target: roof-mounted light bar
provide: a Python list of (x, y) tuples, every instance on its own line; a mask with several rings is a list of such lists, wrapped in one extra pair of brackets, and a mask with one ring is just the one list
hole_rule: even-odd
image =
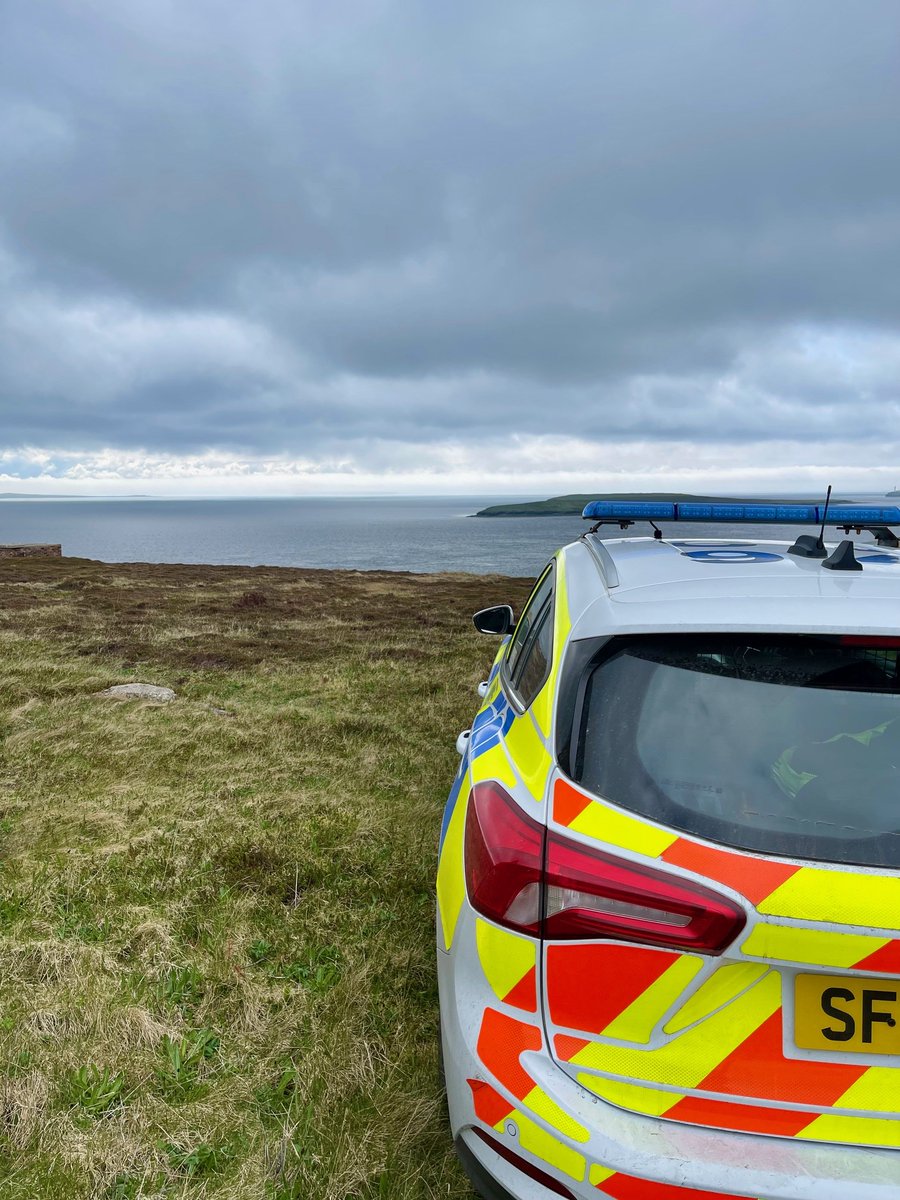
[(829, 505), (826, 518), (824, 505), (797, 503), (765, 502), (748, 504), (724, 500), (711, 502), (677, 502), (598, 500), (588, 503), (583, 510), (582, 518), (602, 522), (632, 522), (637, 520), (699, 522), (703, 523), (821, 525), (824, 519), (827, 526), (863, 528), (879, 525), (900, 525), (900, 506)]

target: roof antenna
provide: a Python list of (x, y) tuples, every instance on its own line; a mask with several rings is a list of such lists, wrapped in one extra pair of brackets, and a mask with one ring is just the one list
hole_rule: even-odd
[(824, 559), (828, 557), (828, 552), (824, 544), (824, 534), (832, 490), (832, 485), (828, 484), (820, 531), (817, 538), (807, 534), (800, 535), (789, 549), (788, 553), (799, 557), (819, 559)]
[[(855, 559), (854, 544), (852, 540), (848, 538), (840, 542), (839, 546), (826, 558), (822, 565), (823, 569), (853, 571), (863, 571), (862, 564)], [(828, 502), (826, 498), (825, 516), (827, 515)], [(824, 533), (825, 517), (823, 516), (822, 529)], [(830, 499), (831, 488), (829, 485), (828, 495)], [(823, 539), (820, 535), (820, 544)]]

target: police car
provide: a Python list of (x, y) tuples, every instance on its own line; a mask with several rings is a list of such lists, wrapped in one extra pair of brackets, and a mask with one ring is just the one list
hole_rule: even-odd
[[(890, 526), (900, 526), (900, 508), (782, 504), (642, 504), (603, 499), (586, 507), (593, 530), (559, 551), (541, 575), (519, 620), (504, 605), (475, 615), (477, 628), (504, 637), (471, 730), (460, 736), (461, 764), (443, 817), (437, 885), (442, 1048), (453, 1138), (474, 1187), (486, 1200), (762, 1198), (776, 1200), (896, 1200), (900, 1195), (900, 551)], [(782, 541), (691, 539), (689, 521), (810, 526), (809, 533)], [(627, 535), (606, 541), (601, 526), (611, 521)], [(653, 536), (630, 536), (637, 520), (651, 522)], [(871, 529), (876, 540), (830, 535)]]

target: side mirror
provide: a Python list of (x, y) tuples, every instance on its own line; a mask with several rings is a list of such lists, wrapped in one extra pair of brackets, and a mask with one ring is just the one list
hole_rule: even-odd
[(511, 632), (515, 625), (515, 619), (512, 607), (508, 605), (499, 605), (481, 610), (473, 615), (473, 622), (477, 630), (482, 633), (502, 636)]

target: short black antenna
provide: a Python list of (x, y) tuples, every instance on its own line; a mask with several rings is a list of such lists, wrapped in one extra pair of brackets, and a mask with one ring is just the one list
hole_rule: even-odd
[(817, 543), (817, 548), (821, 550), (825, 550), (824, 543), (824, 535), (830, 499), (832, 492), (832, 485), (828, 484), (820, 531)]
[(828, 485), (819, 536), (815, 538), (811, 535), (800, 535), (789, 549), (787, 553), (804, 558), (825, 559), (828, 555), (824, 542), (824, 534), (829, 504), (833, 486)]

